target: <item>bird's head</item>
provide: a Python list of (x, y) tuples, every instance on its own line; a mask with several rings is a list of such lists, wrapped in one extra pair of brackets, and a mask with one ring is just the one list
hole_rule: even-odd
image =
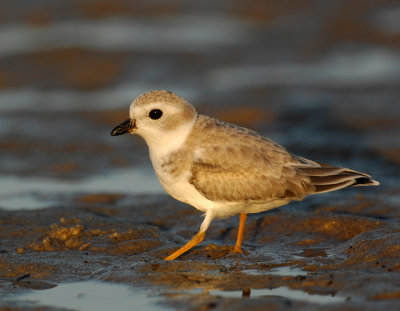
[(131, 104), (129, 113), (130, 117), (112, 130), (111, 135), (116, 136), (121, 135), (126, 133), (137, 134), (144, 138), (149, 147), (153, 144), (164, 143), (181, 132), (191, 127), (197, 118), (197, 114), (194, 107), (181, 97), (169, 91), (158, 90), (145, 93), (136, 98)]

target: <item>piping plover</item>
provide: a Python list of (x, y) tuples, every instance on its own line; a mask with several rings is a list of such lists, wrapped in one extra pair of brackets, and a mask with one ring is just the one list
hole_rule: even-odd
[(160, 90), (146, 93), (135, 99), (130, 106), (130, 117), (112, 130), (112, 136), (128, 133), (140, 135), (146, 141), (155, 172), (166, 192), (176, 199), (191, 205), (204, 213), (205, 217), (197, 234), (185, 245), (164, 259), (173, 260), (202, 241), (213, 218), (225, 218), (236, 214), (240, 215), (239, 231), (233, 252), (240, 254), (245, 222), (248, 213), (256, 213), (269, 210), (286, 204), (293, 200), (300, 201), (310, 194), (322, 193), (352, 186), (374, 186), (380, 184), (367, 174), (344, 168), (319, 163), (290, 153), (285, 148), (253, 131), (203, 115), (198, 115), (194, 107), (181, 97), (170, 92)]

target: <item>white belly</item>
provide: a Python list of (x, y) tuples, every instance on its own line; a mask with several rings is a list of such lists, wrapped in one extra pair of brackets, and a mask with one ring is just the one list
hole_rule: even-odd
[(161, 184), (168, 194), (169, 194), (174, 198), (178, 200), (191, 205), (197, 209), (203, 212), (207, 212), (211, 208), (213, 208), (217, 205), (212, 201), (211, 201), (206, 198), (196, 190), (194, 186), (188, 182), (187, 176), (181, 176), (178, 178), (172, 178), (161, 171), (156, 171), (156, 175), (157, 175), (159, 179)]

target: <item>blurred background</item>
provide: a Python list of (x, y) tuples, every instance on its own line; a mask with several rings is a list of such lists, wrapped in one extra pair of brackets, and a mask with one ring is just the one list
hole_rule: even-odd
[[(231, 288), (244, 284), (253, 291), (255, 277), (268, 281), (271, 267), (293, 266), (298, 271), (283, 270), (281, 282), (254, 286), (269, 288), (288, 285), (291, 275), (296, 289), (333, 299), (339, 298), (356, 310), (397, 310), (398, 286), (399, 256), (400, 182), (400, 0), (201, 0), (34, 0), (0, 1), (0, 271), (0, 306), (5, 292), (14, 293), (24, 288), (20, 281), (26, 278), (26, 288), (54, 288), (60, 292), (38, 291), (53, 300), (68, 301), (62, 307), (70, 309), (73, 298), (85, 304), (81, 309), (88, 310), (88, 300), (93, 299), (107, 309), (109, 298), (119, 306), (138, 302), (138, 290), (123, 291), (115, 282), (133, 283), (147, 281), (154, 297), (153, 284), (167, 284), (168, 289), (191, 281), (197, 287), (211, 288), (215, 275)], [(196, 232), (201, 220), (197, 211), (167, 197), (154, 175), (144, 140), (130, 135), (110, 137), (111, 130), (127, 118), (130, 102), (140, 94), (155, 89), (165, 89), (181, 95), (203, 113), (253, 129), (283, 145), (290, 151), (316, 161), (347, 167), (368, 173), (381, 182), (381, 186), (337, 191), (288, 205), (267, 213), (250, 215), (246, 226), (245, 249), (251, 253), (239, 260), (224, 253), (235, 240), (238, 217), (213, 222), (205, 242), (175, 266), (159, 261), (172, 249), (182, 245)], [(265, 308), (275, 297), (262, 300), (233, 300), (233, 309)], [(92, 282), (73, 284), (73, 297), (60, 282), (87, 279), (113, 281), (101, 287)], [(281, 302), (282, 308), (307, 308), (307, 304), (292, 304), (289, 292)], [(54, 233), (75, 233), (74, 246), (69, 246), (70, 238), (54, 239)], [(211, 302), (195, 310), (213, 309), (218, 303)], [(189, 303), (202, 301), (190, 295)], [(41, 305), (52, 305), (43, 299)]]
[(398, 187), (400, 151), (400, 4), (397, 0), (251, 1), (199, 1), (57, 0), (15, 1), (0, 1), (0, 189), (0, 206), (4, 208), (25, 208), (47, 204), (37, 196), (59, 191), (81, 191), (162, 192), (152, 173), (144, 140), (132, 136), (110, 137), (110, 130), (128, 117), (129, 104), (135, 97), (148, 90), (165, 89), (177, 93), (196, 106), (199, 112), (254, 129), (284, 145), (291, 151), (318, 161), (340, 165), (367, 172), (382, 182), (383, 187)]

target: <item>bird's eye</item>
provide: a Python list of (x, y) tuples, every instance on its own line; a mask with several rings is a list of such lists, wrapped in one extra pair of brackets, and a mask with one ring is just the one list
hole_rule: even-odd
[(161, 117), (163, 113), (160, 109), (154, 109), (150, 111), (149, 116), (151, 119), (156, 120), (160, 118), (161, 118)]

